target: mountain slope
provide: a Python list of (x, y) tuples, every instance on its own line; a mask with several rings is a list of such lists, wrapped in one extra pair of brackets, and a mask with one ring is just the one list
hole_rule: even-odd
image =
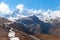
[(60, 18), (56, 19), (51, 19), (53, 20), (52, 23), (53, 27), (50, 28), (49, 33), (56, 36), (60, 37)]
[(41, 40), (60, 40), (60, 37), (52, 35), (44, 34), (35, 34), (35, 36)]
[(9, 26), (18, 30), (21, 30), (29, 34), (36, 34), (40, 33), (49, 34), (48, 30), (51, 29), (49, 28), (53, 26), (49, 23), (46, 23), (38, 19), (39, 18), (34, 15), (33, 16), (25, 17), (26, 18), (21, 18), (17, 20), (15, 20), (17, 21), (13, 23), (9, 25)]
[[(11, 22), (9, 21), (8, 20), (4, 18), (5, 19), (1, 18), (0, 17), (0, 21), (2, 21), (2, 23), (0, 23), (0, 40), (10, 40), (8, 36), (9, 30), (10, 30), (8, 26), (6, 29), (4, 22), (5, 23)], [(14, 30), (16, 34), (16, 37), (19, 37), (20, 40), (36, 40), (32, 37), (28, 35), (30, 34), (26, 34), (26, 33), (22, 31), (23, 29), (19, 31), (18, 30), (14, 28), (13, 32)], [(15, 25), (17, 24), (13, 24)], [(3, 21), (4, 20), (6, 21)], [(16, 27), (17, 26), (15, 26), (15, 27)], [(28, 30), (27, 29), (27, 31), (28, 31)]]

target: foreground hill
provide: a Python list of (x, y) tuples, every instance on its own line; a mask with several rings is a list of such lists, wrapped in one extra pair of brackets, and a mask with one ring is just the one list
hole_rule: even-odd
[(41, 40), (60, 40), (60, 37), (54, 36), (55, 35), (43, 34), (35, 34), (35, 36)]

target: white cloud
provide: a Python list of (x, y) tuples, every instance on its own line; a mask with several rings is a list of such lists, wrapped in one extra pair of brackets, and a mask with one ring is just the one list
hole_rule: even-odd
[[(42, 17), (44, 19), (45, 18), (45, 19), (56, 18), (56, 17), (60, 17), (60, 10), (54, 10), (53, 12), (52, 10), (49, 9), (45, 11), (45, 10), (41, 10), (40, 8), (39, 10), (35, 10), (35, 9), (29, 9), (25, 7), (23, 4), (19, 4), (16, 6), (16, 9), (19, 9), (19, 12), (17, 12), (15, 17), (10, 17), (12, 21), (12, 19), (18, 19), (23, 17), (27, 17), (32, 15), (35, 15), (38, 16), (39, 18)], [(39, 16), (41, 16), (39, 17)], [(51, 17), (50, 17), (51, 16)]]
[(9, 16), (8, 20), (12, 21), (16, 21), (14, 20), (18, 18), (10, 17)]
[(0, 4), (0, 15), (9, 14), (10, 12), (10, 11), (9, 7), (6, 3), (2, 2)]
[(54, 11), (52, 12), (54, 13), (51, 13), (52, 18), (60, 17), (60, 10), (56, 10)]
[(54, 15), (58, 17), (60, 17), (60, 10), (56, 10), (55, 12), (54, 10)]
[[(16, 7), (16, 9), (19, 9), (19, 13), (17, 12), (15, 17), (12, 17), (11, 15), (10, 19), (11, 20), (12, 20), (24, 17), (31, 16), (31, 15), (42, 16), (43, 18), (47, 17), (48, 19), (51, 15), (51, 18), (60, 17), (60, 10), (55, 10), (53, 11), (49, 9), (45, 11), (46, 10), (40, 10), (42, 9), (37, 10), (32, 8), (30, 9), (26, 8), (23, 4), (18, 4)], [(5, 4), (7, 3), (1, 2), (0, 5), (0, 17), (2, 15), (3, 16), (7, 14), (9, 14), (10, 16), (11, 9), (10, 11), (9, 5)]]
[(43, 12), (42, 14), (45, 16), (49, 18), (53, 18), (53, 19), (57, 17), (60, 17), (60, 10), (55, 10), (53, 11), (49, 9), (48, 10)]
[[(37, 17), (42, 16), (44, 19), (45, 17), (49, 18), (51, 15), (51, 18), (55, 18), (56, 16), (59, 17), (60, 17), (60, 10), (55, 10), (53, 11), (49, 9), (45, 11), (45, 10), (38, 9), (40, 10), (30, 9), (26, 8), (23, 4), (18, 4), (16, 7), (16, 9), (19, 9), (19, 12), (17, 12), (15, 17), (11, 17), (8, 19), (12, 20), (20, 18), (29, 16), (34, 15), (39, 16)], [(0, 4), (0, 14), (9, 14), (9, 12), (11, 12), (10, 8), (9, 7), (6, 3), (2, 2)]]
[(28, 13), (31, 13), (35, 15), (38, 14), (42, 13), (42, 10), (38, 10), (30, 9), (29, 8)]
[(15, 7), (20, 10), (20, 12), (21, 14), (24, 9), (24, 5), (22, 4), (20, 4)]
[[(18, 4), (16, 7), (16, 9), (19, 9), (21, 11), (19, 12), (23, 14), (24, 13), (27, 14), (32, 15), (35, 14), (33, 15), (37, 14), (42, 13), (42, 10), (41, 9), (37, 10), (31, 9), (26, 8), (23, 4)], [(23, 13), (22, 13), (22, 12), (23, 12)]]
[[(35, 10), (35, 9), (28, 9), (28, 8), (26, 8), (23, 4), (19, 4), (19, 5), (18, 4), (16, 8), (20, 10), (20, 14), (17, 14), (20, 15), (21, 18), (26, 16), (35, 15), (39, 17), (39, 16), (42, 16), (43, 18), (48, 18), (49, 19), (49, 16), (50, 18), (55, 18), (57, 16), (57, 17), (60, 17), (60, 10), (55, 10), (55, 11), (53, 11), (49, 9), (45, 11), (45, 10), (41, 10), (40, 8), (39, 10)], [(51, 16), (51, 17), (50, 16)]]

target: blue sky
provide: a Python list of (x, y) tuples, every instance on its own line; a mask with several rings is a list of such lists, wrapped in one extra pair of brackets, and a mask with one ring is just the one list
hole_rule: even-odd
[(0, 0), (0, 2), (3, 2), (9, 5), (10, 9), (14, 10), (17, 5), (20, 4), (24, 4), (25, 7), (29, 9), (33, 8), (34, 9), (38, 9), (36, 10), (41, 9), (43, 9), (48, 10), (46, 9), (56, 10), (60, 10), (60, 0)]

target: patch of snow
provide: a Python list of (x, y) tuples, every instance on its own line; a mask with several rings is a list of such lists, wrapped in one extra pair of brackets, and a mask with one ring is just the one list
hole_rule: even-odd
[(8, 34), (8, 38), (9, 36), (10, 40), (20, 40), (19, 37), (15, 37), (15, 31), (11, 31), (14, 29), (12, 27), (9, 31), (10, 31)]

